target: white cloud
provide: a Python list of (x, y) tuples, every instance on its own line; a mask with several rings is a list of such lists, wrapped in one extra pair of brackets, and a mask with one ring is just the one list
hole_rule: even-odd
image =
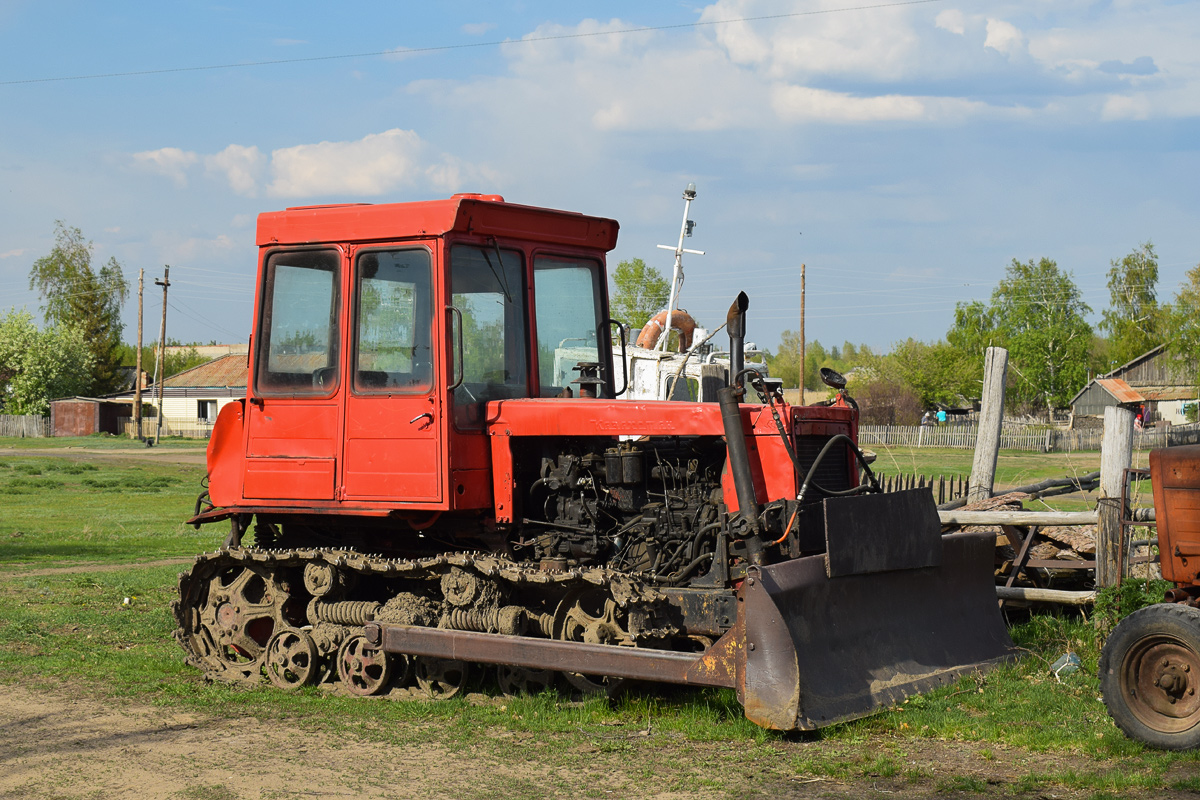
[(19, 257), (26, 253), (27, 249), (15, 249), (0, 253), (0, 259)]
[(1005, 54), (1010, 55), (1021, 51), (1025, 46), (1025, 38), (1021, 30), (1011, 23), (1001, 20), (989, 18), (987, 22), (987, 34), (984, 46)]
[[(876, 8), (868, 12), (832, 13), (844, 5), (834, 0), (818, 0), (814, 14), (715, 25), (711, 29), (715, 42), (724, 49), (734, 63), (753, 67), (765, 78), (798, 80), (805, 76), (856, 75), (891, 81), (903, 76), (923, 60), (921, 38), (912, 23), (914, 16), (909, 8)], [(711, 21), (773, 16), (779, 13), (778, 5), (757, 0), (719, 0), (701, 13), (701, 20)]]
[(234, 193), (251, 197), (257, 195), (257, 187), (266, 159), (256, 146), (246, 146), (231, 144), (219, 153), (205, 157), (204, 161), (207, 172), (224, 175)]
[(299, 197), (345, 194), (357, 196), (376, 196), (402, 188), (431, 188), (443, 191), (452, 191), (483, 172), (451, 156), (434, 152), (414, 131), (396, 128), (377, 134), (370, 134), (359, 140), (301, 145), (272, 151), (271, 159), (272, 181), (268, 187), (268, 193), (275, 196)]
[(918, 120), (926, 117), (925, 105), (918, 98), (894, 95), (867, 97), (855, 97), (848, 94), (798, 86), (779, 86), (772, 94), (772, 104), (777, 114), (783, 119), (793, 121), (862, 122), (908, 120)]
[(174, 181), (179, 187), (187, 186), (187, 170), (199, 160), (196, 152), (186, 151), (172, 147), (166, 147), (157, 150), (145, 151), (133, 154), (134, 163), (148, 170), (167, 177)]
[(496, 177), (493, 172), (429, 147), (415, 131), (396, 128), (352, 141), (326, 141), (277, 149), (267, 156), (256, 146), (231, 144), (217, 153), (201, 156), (172, 147), (133, 155), (134, 161), (171, 178), (181, 187), (186, 186), (189, 169), (201, 162), (208, 174), (223, 179), (235, 194), (254, 197), (264, 188), (269, 196), (310, 197), (320, 195), (376, 196), (401, 188), (429, 189), (444, 192), (460, 190), (476, 181), (487, 181)]
[(955, 9), (948, 9), (940, 12), (935, 18), (935, 27), (960, 35), (965, 34), (965, 18), (961, 10)]
[(1150, 116), (1151, 105), (1148, 99), (1142, 95), (1111, 95), (1105, 99), (1101, 116), (1105, 120), (1144, 120)]

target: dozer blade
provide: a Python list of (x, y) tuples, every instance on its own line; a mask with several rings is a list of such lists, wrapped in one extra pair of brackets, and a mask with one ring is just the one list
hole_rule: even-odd
[(933, 502), (906, 493), (825, 501), (828, 553), (750, 569), (744, 587), (745, 663), (740, 694), (748, 718), (761, 726), (783, 730), (816, 728), (871, 713), (875, 709), (951, 682), (961, 675), (1011, 659), (1015, 651), (998, 610), (993, 579), (994, 534), (964, 533), (941, 535)]

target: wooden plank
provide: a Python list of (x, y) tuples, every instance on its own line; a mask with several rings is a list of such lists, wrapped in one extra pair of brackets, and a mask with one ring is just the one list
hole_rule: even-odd
[(942, 525), (1014, 525), (1023, 526), (1036, 525), (1040, 526), (1055, 525), (1091, 525), (1097, 523), (1097, 513), (1093, 511), (1077, 512), (1031, 511), (973, 511), (950, 510), (937, 512)]
[(1093, 591), (1072, 591), (1037, 588), (1007, 587), (996, 586), (997, 598), (1004, 600), (1014, 600), (1040, 602), (1050, 602), (1074, 605), (1087, 605), (1093, 603), (1097, 593)]

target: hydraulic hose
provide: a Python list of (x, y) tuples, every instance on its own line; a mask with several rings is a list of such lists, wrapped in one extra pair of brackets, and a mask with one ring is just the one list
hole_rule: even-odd
[[(837, 434), (828, 440), (810, 467), (796, 499), (802, 502), (809, 489), (810, 485), (827, 496), (849, 496), (871, 491), (876, 492), (882, 491), (863, 454), (851, 438), (844, 434)], [(843, 440), (851, 449), (862, 466), (871, 484), (865, 484), (846, 490), (828, 490), (813, 481), (818, 467), (834, 444)]]

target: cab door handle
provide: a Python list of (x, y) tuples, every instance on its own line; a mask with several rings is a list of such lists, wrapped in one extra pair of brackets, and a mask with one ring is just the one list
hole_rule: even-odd
[(415, 423), (419, 420), (425, 417), (429, 417), (429, 421), (431, 424), (434, 420), (433, 414), (427, 411), (420, 414), (415, 417), (410, 421), (410, 425)]

